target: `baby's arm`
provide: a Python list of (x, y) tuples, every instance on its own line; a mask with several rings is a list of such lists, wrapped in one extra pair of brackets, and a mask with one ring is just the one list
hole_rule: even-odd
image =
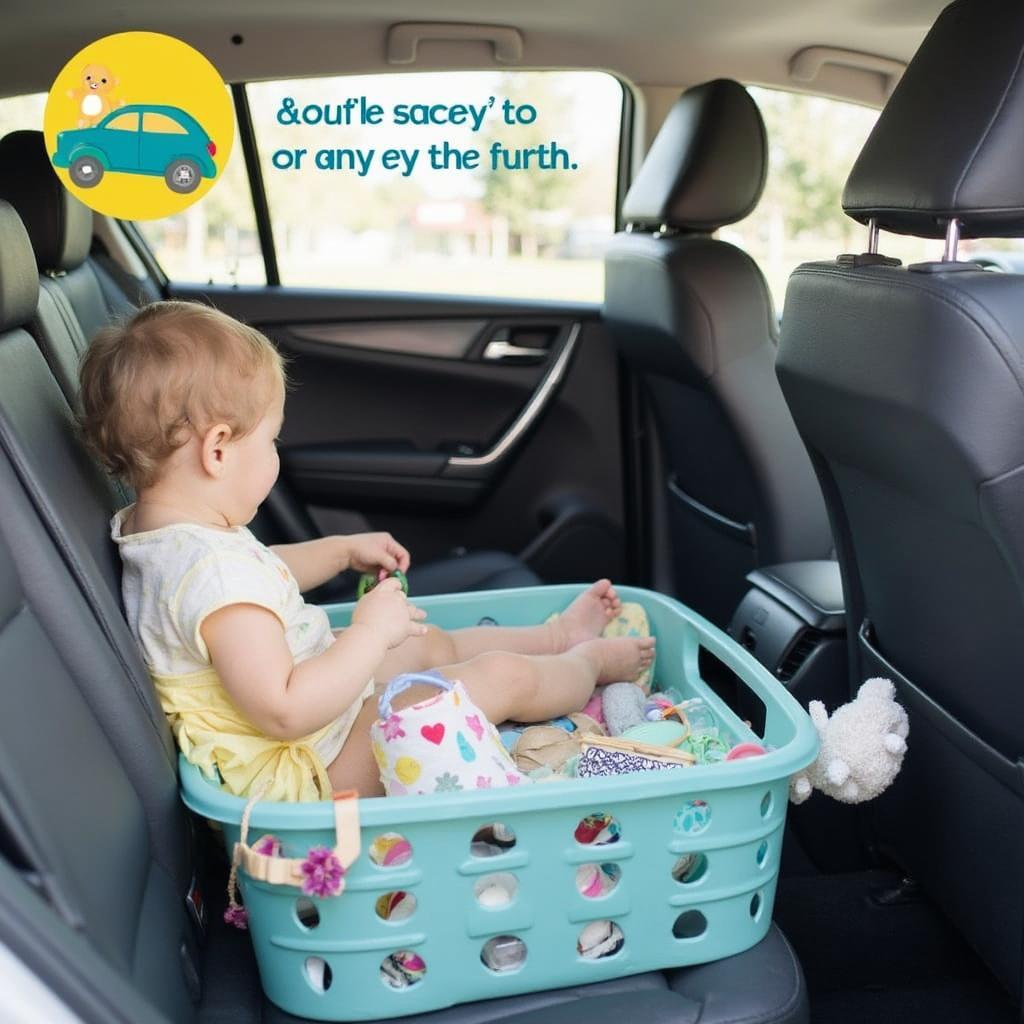
[(301, 593), (318, 586), (349, 567), (359, 571), (374, 571), (381, 567), (389, 572), (395, 569), (407, 570), (410, 562), (409, 552), (388, 533), (380, 532), (345, 536), (337, 535), (300, 543), (275, 545), (270, 548), (289, 568), (296, 579)]
[(385, 581), (359, 601), (352, 623), (324, 653), (294, 664), (281, 622), (270, 610), (253, 604), (230, 604), (204, 618), (200, 631), (220, 680), (237, 708), (254, 726), (275, 739), (292, 740), (311, 734), (340, 716), (357, 698), (390, 649), (411, 635), (421, 635), (427, 628), (418, 623), (426, 614), (407, 602), (397, 580)]

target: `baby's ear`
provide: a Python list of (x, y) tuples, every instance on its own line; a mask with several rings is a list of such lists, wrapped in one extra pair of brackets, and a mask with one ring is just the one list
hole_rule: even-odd
[(225, 463), (226, 448), (234, 436), (231, 427), (224, 423), (218, 423), (210, 427), (200, 439), (200, 457), (204, 471), (213, 476), (220, 476)]

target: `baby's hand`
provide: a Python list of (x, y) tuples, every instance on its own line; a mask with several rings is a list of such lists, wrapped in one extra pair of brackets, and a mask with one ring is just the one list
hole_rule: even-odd
[(396, 647), (410, 636), (424, 635), (428, 628), (421, 624), (427, 613), (410, 603), (402, 590), (399, 580), (395, 578), (387, 578), (359, 600), (352, 618), (353, 624), (369, 625), (381, 633), (390, 649)]
[(353, 534), (346, 538), (350, 568), (363, 572), (374, 572), (380, 569), (391, 572), (397, 569), (405, 572), (409, 569), (410, 559), (408, 551), (394, 539), (389, 532)]

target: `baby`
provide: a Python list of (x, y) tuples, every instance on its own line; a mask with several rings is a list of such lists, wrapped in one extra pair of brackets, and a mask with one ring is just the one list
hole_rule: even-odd
[[(622, 605), (608, 579), (596, 582), (551, 624), (517, 628), (478, 627), (448, 632), (424, 624), (425, 613), (407, 600), (395, 578), (383, 581), (357, 603), (349, 628), (332, 632), (326, 613), (299, 596), (343, 571), (407, 570), (410, 554), (387, 533), (368, 533), (265, 547), (246, 527), (278, 478), (277, 442), (283, 420), (286, 379), (280, 354), (261, 333), (211, 308), (177, 301), (149, 305), (124, 324), (105, 328), (93, 340), (81, 366), (82, 428), (84, 439), (110, 471), (134, 487), (138, 500), (112, 517), (111, 532), (122, 558), (124, 608), (184, 756), (239, 796), (264, 788), (267, 800), (325, 799), (335, 789), (357, 789), (363, 797), (383, 793), (368, 730), (378, 714), (374, 688), (400, 673), (436, 668), (448, 679), (459, 679), (490, 721), (542, 721), (581, 709), (599, 683), (635, 679), (653, 660), (653, 638), (598, 638)], [(398, 709), (436, 694), (431, 687), (413, 687), (393, 703)]]

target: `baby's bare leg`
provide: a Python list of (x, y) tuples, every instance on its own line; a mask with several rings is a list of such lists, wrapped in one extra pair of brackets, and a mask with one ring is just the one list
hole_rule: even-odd
[(447, 631), (428, 625), (428, 632), (423, 636), (409, 638), (388, 653), (377, 674), (378, 678), (386, 681), (401, 673), (420, 671), (458, 662), (466, 662), (484, 653), (498, 651), (530, 655), (558, 654), (597, 637), (608, 623), (621, 609), (621, 601), (609, 580), (603, 578), (584, 590), (554, 622), (524, 627), (480, 626)]
[(378, 716), (377, 700), (375, 695), (364, 702), (341, 751), (332, 763), (327, 766), (327, 774), (335, 791), (355, 788), (363, 798), (385, 795), (380, 781), (379, 770), (371, 750), (370, 737), (370, 727)]
[[(440, 673), (449, 680), (460, 680), (489, 721), (495, 724), (511, 719), (524, 722), (543, 721), (582, 709), (598, 684), (635, 678), (652, 662), (654, 638), (617, 638), (586, 641), (561, 654), (531, 656), (506, 652), (487, 652), (467, 661), (437, 666)], [(371, 749), (369, 730), (379, 713), (376, 697), (365, 703), (340, 754), (326, 770), (335, 789), (357, 789), (362, 797), (382, 795), (383, 791)], [(415, 685), (396, 697), (391, 704), (395, 711), (436, 695), (437, 689), (428, 685)], [(378, 681), (378, 694), (384, 677), (383, 670)]]

